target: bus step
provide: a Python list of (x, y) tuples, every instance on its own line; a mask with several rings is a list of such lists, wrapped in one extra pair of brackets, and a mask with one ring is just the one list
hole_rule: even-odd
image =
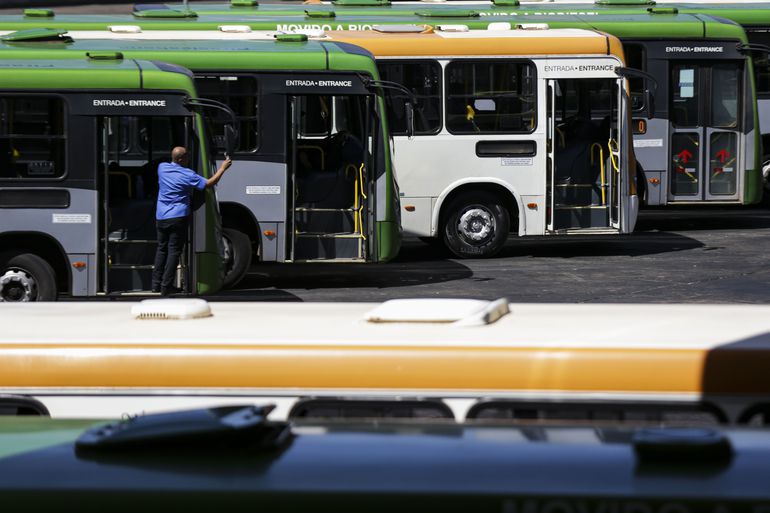
[(151, 289), (153, 265), (111, 265), (109, 271), (109, 287), (110, 291), (147, 291)]
[(364, 258), (362, 241), (357, 234), (305, 234), (294, 239), (294, 261), (348, 261)]
[(110, 260), (113, 265), (151, 265), (154, 263), (157, 241), (153, 240), (122, 240), (120, 241), (109, 241), (109, 250)]
[(298, 232), (294, 235), (299, 238), (301, 237), (308, 238), (350, 238), (357, 239), (361, 238), (361, 233), (354, 233), (350, 232), (346, 233), (322, 233), (302, 232)]
[(357, 214), (351, 209), (314, 209), (308, 208), (296, 212), (294, 216), (295, 226), (295, 231), (299, 233), (353, 233), (357, 231)]
[[(557, 205), (568, 205), (572, 206), (591, 205), (601, 205), (602, 199), (602, 186), (597, 184), (557, 184), (554, 191), (555, 201)], [(605, 200), (607, 195), (605, 192)]]
[(356, 209), (348, 208), (344, 209), (326, 208), (316, 208), (302, 207), (298, 207), (293, 210), (296, 212), (325, 212), (329, 213), (334, 212), (354, 212)]
[(557, 229), (582, 228), (609, 227), (609, 212), (607, 206), (556, 206), (554, 214), (554, 224)]

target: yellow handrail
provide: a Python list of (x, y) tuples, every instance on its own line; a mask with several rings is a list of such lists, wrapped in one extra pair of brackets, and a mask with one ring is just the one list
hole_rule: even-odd
[[(367, 199), (363, 183), (363, 177), (364, 163), (362, 163), (359, 168), (355, 179), (354, 186), (354, 233), (359, 231), (359, 225), (360, 227), (360, 237), (364, 240), (366, 240), (366, 236), (363, 230), (363, 226), (362, 211), (364, 207), (363, 201), (359, 206), (359, 188), (360, 190), (360, 195), (361, 199)], [(354, 167), (355, 166), (350, 165), (349, 167)]]
[(601, 193), (602, 205), (606, 205), (606, 187), (605, 162), (603, 154), (603, 146), (599, 143), (593, 143), (590, 150), (591, 161), (591, 165), (594, 166), (594, 150), (597, 149), (599, 150), (601, 186)]

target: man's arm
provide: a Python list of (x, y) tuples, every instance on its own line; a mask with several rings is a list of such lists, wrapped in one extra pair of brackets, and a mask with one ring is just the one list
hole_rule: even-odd
[(215, 186), (220, 180), (223, 175), (227, 169), (231, 166), (232, 162), (230, 159), (226, 159), (221, 165), (214, 175), (206, 181), (206, 187), (209, 188)]

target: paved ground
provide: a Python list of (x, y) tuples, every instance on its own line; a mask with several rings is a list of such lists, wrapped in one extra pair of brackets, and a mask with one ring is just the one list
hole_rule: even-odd
[(498, 258), (485, 260), (452, 260), (441, 251), (414, 240), (407, 240), (400, 256), (395, 262), (378, 265), (332, 265), (324, 264), (255, 266), (239, 288), (211, 297), (218, 300), (373, 301), (404, 297), (454, 297), (495, 298), (505, 296), (514, 301), (547, 302), (674, 302), (725, 303), (730, 302), (763, 303), (770, 299), (770, 209), (700, 209), (696, 210), (659, 210), (642, 212), (637, 233), (621, 237), (570, 237), (511, 240)]

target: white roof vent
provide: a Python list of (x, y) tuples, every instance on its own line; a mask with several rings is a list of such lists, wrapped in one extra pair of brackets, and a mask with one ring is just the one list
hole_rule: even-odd
[(113, 26), (109, 26), (108, 30), (112, 33), (137, 34), (142, 32), (141, 26), (129, 25), (115, 25)]
[(293, 31), (292, 33), (303, 34), (310, 38), (326, 38), (326, 33), (324, 29), (316, 28), (301, 28)]
[(252, 31), (250, 26), (244, 25), (222, 25), (217, 28), (224, 33), (249, 33)]
[(435, 323), (450, 324), (454, 326), (476, 326), (494, 323), (509, 312), (508, 301), (504, 298), (493, 301), (462, 299), (400, 299), (386, 301), (367, 313), (364, 318), (367, 322), (376, 323)]
[(511, 23), (507, 22), (491, 22), (487, 27), (487, 31), (507, 31), (512, 29)]
[(524, 30), (548, 30), (550, 26), (546, 23), (524, 23), (522, 24), (517, 24), (515, 29)]
[(209, 305), (205, 300), (194, 298), (170, 298), (168, 299), (154, 299), (144, 300), (137, 304), (131, 307), (131, 312), (132, 316), (137, 319), (156, 319), (160, 320), (171, 319), (189, 319), (207, 317), (212, 315)]
[(449, 24), (445, 25), (437, 25), (437, 30), (444, 32), (469, 32), (469, 28), (467, 25), (457, 24)]

